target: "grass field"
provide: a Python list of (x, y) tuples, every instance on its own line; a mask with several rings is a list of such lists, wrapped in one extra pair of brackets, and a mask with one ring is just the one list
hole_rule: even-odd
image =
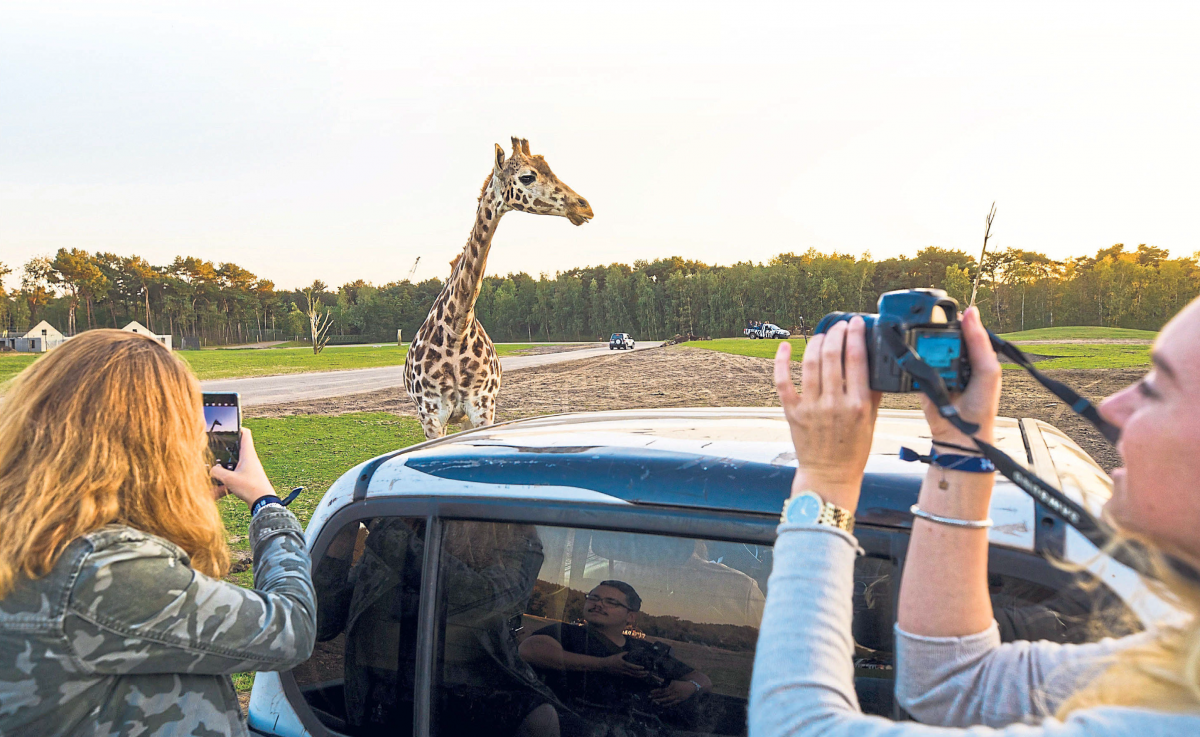
[[(1149, 350), (1151, 346), (1142, 344), (1061, 344), (1047, 343), (1025, 344), (1013, 341), (1017, 346), (1027, 353), (1053, 357), (1035, 363), (1036, 367), (1041, 370), (1054, 369), (1109, 369), (1130, 368), (1150, 365)], [(1011, 369), (1019, 368), (1014, 364), (1004, 364), (1004, 368)]]
[[(333, 416), (296, 416), (268, 419), (246, 419), (244, 424), (253, 431), (256, 449), (269, 477), (283, 498), (293, 486), (308, 487), (289, 507), (303, 524), (307, 524), (312, 512), (329, 486), (346, 471), (361, 462), (377, 455), (422, 441), (424, 437), (417, 420), (383, 413)], [(228, 497), (219, 503), (228, 533), (238, 540), (233, 545), (234, 549), (248, 550), (246, 537), (250, 516), (245, 504), (233, 497)], [(240, 583), (250, 585), (250, 570), (236, 575)]]
[[(345, 472), (362, 461), (425, 440), (417, 420), (384, 413), (333, 416), (298, 416), (270, 419), (247, 419), (245, 423), (254, 433), (256, 449), (269, 478), (275, 485), (282, 499), (292, 487), (302, 485), (308, 488), (289, 506), (303, 525), (307, 525), (314, 510), (329, 487)], [(249, 511), (244, 503), (233, 497), (227, 497), (218, 503), (233, 550), (248, 551)], [(238, 693), (247, 693), (253, 685), (254, 673), (238, 673), (231, 676)], [(248, 568), (229, 577), (242, 586), (252, 587), (252, 570)]]
[(1026, 340), (1098, 340), (1129, 339), (1152, 340), (1157, 337), (1157, 332), (1144, 330), (1086, 326), (1044, 328), (1004, 334), (999, 336), (1012, 342)]
[[(403, 348), (392, 345), (327, 347), (321, 354), (313, 354), (311, 350), (245, 349), (181, 351), (176, 354), (188, 362), (201, 380), (238, 378), (402, 365), (408, 348), (406, 343)], [(35, 360), (36, 355), (11, 353), (0, 355), (0, 382), (10, 379)], [(496, 346), (497, 353), (502, 356), (543, 344), (502, 344)]]
[(403, 348), (395, 346), (327, 349), (315, 355), (310, 350), (281, 350), (259, 349), (181, 351), (176, 354), (189, 363), (200, 379), (222, 379), (390, 366), (403, 364), (408, 347), (407, 343)]
[[(1018, 341), (1012, 341), (1028, 353), (1054, 357), (1037, 363), (1038, 369), (1108, 369), (1136, 367), (1149, 365), (1149, 345), (1123, 344), (1040, 343), (1024, 345)], [(738, 355), (765, 358), (773, 358), (780, 342), (776, 340), (754, 340), (746, 338), (728, 338), (687, 343), (686, 347), (718, 351)], [(1073, 338), (1063, 334), (1049, 331), (1088, 331), (1094, 328), (1054, 328), (1017, 334), (1023, 337), (1033, 333), (1047, 335), (1047, 337), (1026, 337), (1027, 340), (1042, 340), (1058, 338), (1063, 340), (1086, 339), (1086, 334), (1081, 338)], [(792, 359), (797, 362), (802, 357), (806, 341), (798, 338), (789, 340), (793, 347)], [(1120, 331), (1119, 332), (1156, 334), (1148, 331)], [(1093, 339), (1110, 339), (1114, 336), (1103, 337), (1092, 335)], [(1005, 368), (1018, 368), (1013, 364), (1005, 364)], [(1094, 329), (1110, 331), (1119, 329)]]
[[(745, 356), (765, 358), (774, 358), (779, 343), (784, 341), (773, 339), (722, 338), (709, 341), (690, 342), (685, 345), (690, 348), (698, 348)], [(796, 361), (800, 360), (804, 352), (806, 341), (802, 338), (792, 338), (787, 341), (793, 345), (792, 359)]]
[(5, 353), (0, 355), (0, 383), (9, 380), (34, 361), (36, 356), (32, 354), (16, 353)]

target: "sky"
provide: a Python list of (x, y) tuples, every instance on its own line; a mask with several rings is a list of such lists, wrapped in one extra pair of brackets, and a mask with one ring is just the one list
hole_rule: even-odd
[(160, 265), (181, 254), (236, 263), (286, 289), (320, 279), (333, 286), (361, 278), (377, 284), (405, 278), (420, 257), (413, 279), (443, 277), (468, 236), (480, 186), (491, 168), (493, 144), (524, 136), (558, 176), (593, 205), (595, 220), (578, 228), (562, 219), (510, 212), (496, 230), (488, 273), (549, 273), (573, 267), (671, 256), (728, 264), (810, 249), (890, 257), (932, 245), (978, 252), (990, 203), (998, 205), (991, 247), (1032, 249), (1057, 258), (1088, 254), (1118, 242), (1151, 244), (1184, 256), (1199, 250), (1192, 213), (1200, 194), (1200, 8), (1192, 3), (623, 3), (132, 3), (7, 1), (0, 5), (0, 261), (13, 268), (63, 247), (138, 254)]

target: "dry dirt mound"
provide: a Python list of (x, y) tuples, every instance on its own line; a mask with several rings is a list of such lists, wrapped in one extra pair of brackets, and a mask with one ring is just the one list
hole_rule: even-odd
[[(497, 421), (560, 412), (637, 408), (707, 406), (777, 406), (770, 360), (681, 347), (665, 347), (507, 372), (504, 376), (497, 416)], [(1038, 418), (1058, 427), (1074, 439), (1107, 470), (1119, 464), (1119, 457), (1093, 429), (1022, 371), (1005, 371), (1000, 411), (1004, 416)], [(296, 414), (341, 414), (349, 412), (378, 411), (415, 416), (415, 408), (402, 389), (277, 405), (246, 408), (250, 416), (275, 417)], [(1143, 372), (1136, 369), (1113, 370), (1051, 370), (1046, 373), (1075, 387), (1080, 393), (1094, 399), (1102, 399), (1138, 379)], [(904, 409), (920, 409), (916, 394), (884, 396), (883, 407)]]
[(607, 347), (608, 344), (604, 342), (597, 342), (595, 343), (564, 344), (540, 345), (513, 351), (504, 355), (517, 356), (538, 355), (569, 352)]

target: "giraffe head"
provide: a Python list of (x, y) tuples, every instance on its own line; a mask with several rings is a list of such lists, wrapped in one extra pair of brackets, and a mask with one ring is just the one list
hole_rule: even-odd
[(512, 155), (507, 160), (503, 150), (498, 143), (495, 148), (495, 164), (492, 176), (504, 208), (543, 215), (552, 215), (566, 217), (575, 225), (580, 225), (593, 218), (593, 211), (589, 203), (556, 177), (542, 156), (531, 155), (528, 140), (512, 137)]

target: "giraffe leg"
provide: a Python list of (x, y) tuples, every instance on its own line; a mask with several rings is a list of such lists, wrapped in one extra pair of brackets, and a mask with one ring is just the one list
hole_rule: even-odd
[(419, 420), (426, 439), (429, 440), (443, 437), (445, 433), (445, 427), (444, 423), (440, 422), (438, 416), (431, 412), (422, 412), (419, 412)]
[(444, 435), (454, 413), (454, 408), (450, 402), (443, 396), (438, 402), (435, 420), (441, 429), (441, 433), (440, 437)]
[(473, 427), (480, 427), (494, 425), (495, 405), (494, 397), (487, 395), (479, 395), (472, 398), (468, 406), (467, 418)]

